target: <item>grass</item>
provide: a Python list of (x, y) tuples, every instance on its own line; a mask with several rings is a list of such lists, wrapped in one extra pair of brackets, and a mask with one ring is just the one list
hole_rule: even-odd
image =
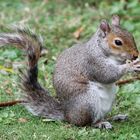
[[(140, 24), (139, 20), (140, 5), (138, 1), (130, 1), (126, 4), (125, 1), (116, 1), (112, 2), (108, 1), (101, 1), (97, 2), (92, 0), (86, 1), (76, 0), (78, 1), (71, 0), (67, 1), (63, 0), (50, 1), (46, 0), (42, 1), (29, 0), (20, 0), (22, 1), (14, 0), (11, 1), (7, 0), (0, 0), (0, 7), (1, 11), (0, 16), (0, 30), (4, 32), (6, 25), (19, 24), (24, 24), (42, 35), (45, 41), (44, 45), (48, 49), (48, 53), (46, 57), (41, 58), (39, 65), (40, 73), (39, 71), (40, 82), (52, 92), (52, 95), (55, 95), (52, 84), (52, 75), (56, 58), (64, 49), (69, 47), (78, 42), (87, 40), (95, 31), (101, 19), (104, 18), (110, 19), (112, 14), (119, 14), (122, 18), (122, 25), (133, 33), (138, 47), (140, 50), (140, 45), (139, 38), (140, 34), (139, 30)], [(135, 82), (121, 87), (118, 92), (116, 103), (110, 115), (121, 113), (125, 113), (129, 114), (129, 120), (126, 122), (116, 123), (112, 122), (114, 126), (114, 130), (101, 130), (90, 127), (77, 127), (64, 122), (52, 122), (33, 116), (25, 110), (25, 108), (19, 105), (6, 108), (0, 108), (0, 140), (27, 140), (31, 139), (36, 140), (92, 140), (94, 139), (99, 140), (140, 140), (140, 85), (140, 81)], [(4, 101), (14, 99), (18, 96), (21, 91), (18, 87), (18, 71), (10, 65), (15, 63), (19, 64), (25, 61), (21, 51), (11, 47), (0, 49), (0, 67), (1, 70), (7, 67), (14, 72), (0, 72), (0, 101)], [(73, 33), (82, 27), (83, 29), (79, 40), (75, 39)]]

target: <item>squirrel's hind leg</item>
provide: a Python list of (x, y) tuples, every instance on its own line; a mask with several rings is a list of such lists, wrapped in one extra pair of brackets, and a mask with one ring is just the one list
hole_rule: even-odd
[(65, 111), (64, 110), (65, 117), (65, 121), (69, 122), (70, 123), (75, 125), (80, 126), (90, 125), (92, 122), (91, 114), (89, 109), (88, 106), (86, 106), (84, 101), (80, 100), (75, 100), (75, 99), (71, 101), (66, 105), (68, 106), (64, 109)]

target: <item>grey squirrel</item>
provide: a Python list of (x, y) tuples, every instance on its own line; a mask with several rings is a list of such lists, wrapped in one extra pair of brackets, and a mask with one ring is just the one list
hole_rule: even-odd
[[(56, 64), (53, 77), (53, 84), (57, 94), (57, 98), (50, 96), (49, 91), (45, 89), (39, 84), (38, 79), (38, 69), (37, 64), (40, 57), (41, 52), (42, 48), (42, 40), (34, 34), (28, 30), (24, 29), (17, 28), (15, 32), (11, 33), (0, 33), (0, 46), (7, 45), (7, 44), (14, 45), (26, 51), (28, 59), (28, 65), (27, 72), (22, 74), (21, 80), (22, 82), (21, 87), (23, 91), (22, 104), (34, 115), (48, 118), (56, 120), (62, 120), (78, 126), (84, 126), (91, 123), (94, 127), (103, 128), (112, 128), (112, 125), (108, 122), (103, 120), (107, 114), (111, 109), (116, 95), (116, 87), (115, 82), (121, 78), (125, 74), (129, 72), (140, 71), (140, 65), (138, 64), (139, 60), (137, 58), (139, 54), (133, 37), (128, 31), (122, 28), (120, 24), (120, 19), (118, 15), (114, 15), (110, 25), (106, 20), (102, 20), (95, 34), (86, 42), (82, 44), (78, 44), (71, 47), (62, 52), (58, 58)], [(116, 119), (124, 119), (128, 116), (118, 115), (120, 116), (115, 116)], [(133, 60), (129, 63), (126, 63), (126, 59)]]

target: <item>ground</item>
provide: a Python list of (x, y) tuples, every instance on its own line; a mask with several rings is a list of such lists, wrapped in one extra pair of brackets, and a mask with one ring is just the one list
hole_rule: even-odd
[[(132, 1), (119, 1), (109, 2), (111, 1), (79, 0), (76, 1), (72, 0), (67, 1), (65, 0), (44, 0), (40, 1), (30, 0), (20, 0), (22, 1), (14, 0), (11, 1), (7, 0), (0, 0), (0, 7), (1, 11), (0, 16), (0, 32), (5, 31), (7, 26), (16, 24), (28, 26), (44, 37), (44, 45), (48, 51), (47, 55), (40, 59), (39, 66), (39, 77), (42, 85), (50, 90), (53, 97), (55, 94), (52, 84), (52, 76), (56, 58), (64, 49), (69, 47), (76, 43), (85, 41), (89, 39), (95, 31), (101, 19), (105, 18), (109, 21), (112, 14), (119, 14), (122, 19), (121, 24), (130, 31), (134, 36), (138, 47), (140, 50), (140, 44), (139, 40), (140, 32), (140, 24), (139, 20), (140, 4), (138, 0)], [(64, 122), (54, 121), (33, 116), (22, 106), (19, 105), (5, 108), (0, 108), (0, 140), (27, 140), (31, 139), (36, 140), (92, 140), (94, 139), (99, 140), (140, 140), (140, 84), (139, 80), (123, 86), (119, 88), (115, 104), (112, 112), (108, 115), (111, 116), (120, 113), (128, 114), (129, 118), (127, 122), (121, 122), (117, 123), (113, 122), (114, 130), (99, 130), (89, 126), (85, 127), (77, 127)], [(21, 65), (25, 66), (24, 64), (25, 60), (22, 52), (14, 47), (10, 46), (9, 47), (0, 49), (0, 101), (4, 101), (14, 99), (19, 96), (21, 91), (18, 87), (18, 83), (20, 83), (16, 66), (21, 67)]]

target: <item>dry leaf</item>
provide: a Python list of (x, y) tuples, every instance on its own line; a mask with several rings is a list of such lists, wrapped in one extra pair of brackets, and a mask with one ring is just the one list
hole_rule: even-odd
[(11, 88), (8, 88), (5, 90), (8, 95), (14, 95)]
[(66, 125), (63, 127), (67, 128), (71, 128), (72, 127), (71, 124), (67, 124), (69, 125)]
[(81, 34), (84, 29), (85, 28), (81, 27), (75, 31), (74, 34), (73, 34), (76, 39), (79, 39)]
[(27, 119), (25, 118), (19, 118), (18, 121), (19, 122), (23, 123), (27, 122)]
[(5, 68), (4, 66), (0, 65), (0, 69), (1, 73), (3, 72), (4, 74), (4, 70), (6, 74), (6, 72), (9, 73), (7, 72), (11, 73), (15, 73), (14, 72), (12, 68)]

